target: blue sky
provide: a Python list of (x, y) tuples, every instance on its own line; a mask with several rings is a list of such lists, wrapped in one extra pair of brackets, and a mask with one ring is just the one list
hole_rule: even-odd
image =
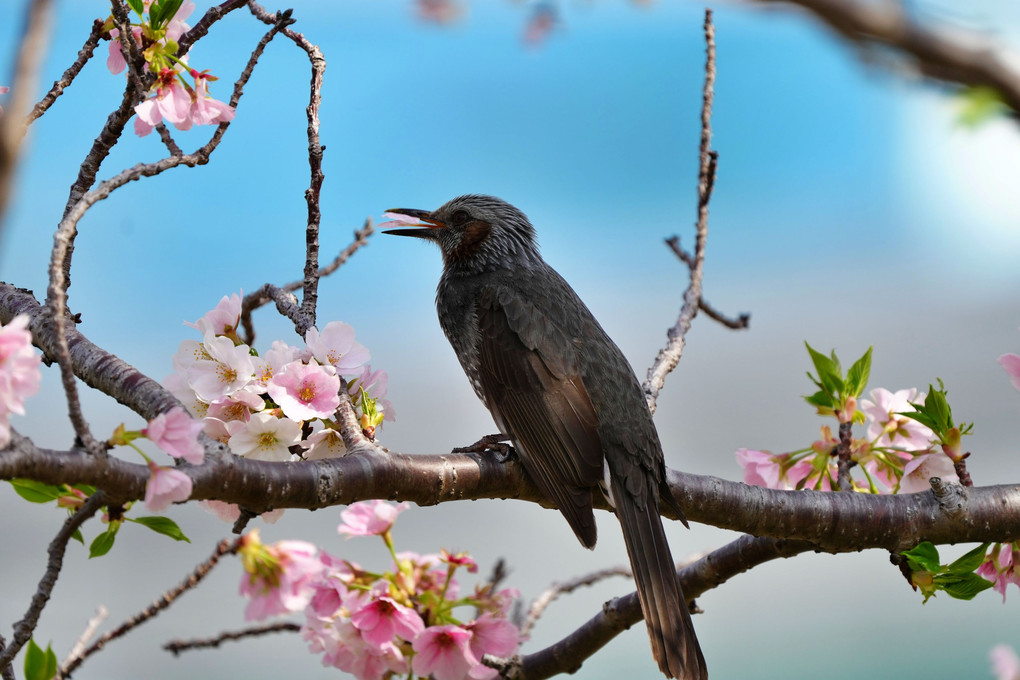
[[(717, 6), (718, 78), (713, 126), (721, 163), (712, 207), (705, 296), (725, 312), (751, 311), (752, 330), (735, 334), (698, 319), (681, 365), (667, 383), (657, 418), (670, 466), (737, 480), (736, 447), (796, 450), (817, 437), (819, 422), (799, 398), (809, 390), (803, 340), (850, 358), (875, 345), (872, 386), (923, 388), (941, 376), (962, 419), (978, 421), (971, 462), (977, 484), (1020, 479), (1015, 423), (1020, 400), (994, 359), (1020, 347), (1017, 180), (1020, 176), (1019, 130), (1004, 120), (972, 132), (954, 125), (954, 102), (939, 90), (863, 64), (850, 47), (800, 13)], [(488, 192), (512, 201), (533, 219), (547, 260), (571, 282), (643, 376), (679, 307), (687, 273), (661, 243), (674, 232), (691, 244), (703, 65), (702, 6), (695, 3), (564, 2), (562, 27), (538, 50), (520, 43), (527, 4), (479, 1), (452, 27), (423, 25), (407, 1), (323, 2), (293, 2), (298, 29), (322, 48), (328, 62), (321, 113), (324, 145), (322, 260), (344, 247), (361, 221), (393, 207), (434, 208), (459, 193)], [(290, 44), (277, 40), (269, 47), (247, 88), (235, 121), (209, 165), (130, 184), (93, 208), (80, 224), (69, 300), (87, 337), (160, 379), (187, 328), (224, 294), (300, 278), (305, 222), (307, 59)], [(1015, 620), (1016, 590), (1005, 607), (991, 594), (969, 604), (936, 600), (922, 608), (882, 553), (806, 557), (760, 568), (703, 598), (696, 622), (714, 677), (857, 677), (861, 665), (831, 666), (839, 638), (849, 634), (869, 653), (872, 678), (985, 673), (987, 647), (1002, 640), (1020, 646)], [(438, 329), (432, 301), (441, 261), (430, 246), (379, 235), (336, 276), (321, 283), (320, 319), (351, 322), (373, 354), (373, 367), (387, 368), (399, 421), (386, 425), (382, 442), (396, 450), (436, 453), (474, 440), (493, 429)], [(0, 248), (0, 278), (42, 293), (51, 238), (79, 164), (124, 86), (98, 59), (32, 131)], [(596, 553), (581, 550), (551, 512), (507, 501), (417, 509), (405, 517), (407, 548), (468, 548), (483, 562), (509, 555), (517, 583), (529, 598), (548, 583), (625, 560), (613, 518), (605, 517)], [(228, 529), (197, 509), (177, 508), (174, 516), (196, 540), (188, 547), (128, 534), (105, 565), (76, 556), (41, 631), (66, 650), (98, 601), (125, 616), (182, 576)], [(243, 664), (253, 678), (300, 670), (307, 677), (333, 677), (293, 639), (268, 641), (164, 663), (156, 645), (167, 638), (241, 626), (236, 567), (227, 565), (203, 597), (82, 668), (81, 678), (136, 677), (138, 666), (160, 658), (159, 678), (231, 673)], [(237, 11), (192, 50), (192, 64), (221, 76), (212, 93), (223, 98), (264, 28)], [(64, 1), (59, 10), (43, 84), (53, 81), (72, 59), (104, 3)], [(914, 5), (919, 16), (988, 30), (1017, 46), (1018, 9), (988, 0), (962, 11), (944, 3)], [(27, 602), (55, 517), (34, 513), (24, 526), (0, 528), (0, 541), (26, 547), (10, 567)], [(264, 538), (306, 537), (370, 563), (374, 553), (336, 539), (337, 512), (291, 513)], [(633, 670), (654, 676), (642, 630), (632, 631), (604, 651), (580, 676), (606, 679)], [(63, 408), (53, 375), (20, 425), (44, 446), (67, 447), (70, 432), (51, 412)], [(536, 632), (536, 645), (570, 629), (625, 586), (614, 584), (566, 601)], [(156, 136), (138, 140), (129, 132), (104, 166), (102, 178), (162, 152)], [(697, 525), (691, 532), (669, 527), (675, 557), (714, 548), (732, 536)], [(0, 14), (0, 84), (7, 84), (22, 3), (3, 3)], [(98, 432), (132, 418), (106, 399), (90, 394), (85, 404)], [(294, 337), (269, 311), (256, 318), (261, 343)], [(908, 647), (944, 637), (947, 619), (959, 623), (960, 644)], [(17, 597), (0, 600), (0, 621), (11, 621), (24, 605)], [(207, 129), (177, 134), (185, 149), (205, 142)], [(22, 510), (10, 490), (0, 489), (0, 508)], [(833, 592), (853, 605), (834, 612)]]

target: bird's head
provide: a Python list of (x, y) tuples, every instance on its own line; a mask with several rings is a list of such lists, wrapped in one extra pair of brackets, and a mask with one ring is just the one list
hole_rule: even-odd
[(406, 228), (390, 229), (383, 233), (421, 238), (435, 242), (441, 248), (445, 265), (489, 268), (521, 264), (539, 257), (534, 229), (525, 215), (515, 207), (498, 198), (473, 194), (457, 197), (432, 212), (414, 209), (392, 209), (386, 212), (395, 219), (392, 223), (407, 224)]

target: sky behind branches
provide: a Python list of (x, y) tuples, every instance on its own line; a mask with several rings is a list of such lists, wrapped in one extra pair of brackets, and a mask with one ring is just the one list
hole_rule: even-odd
[[(1015, 124), (996, 120), (974, 131), (956, 125), (955, 101), (937, 88), (864, 65), (853, 50), (804, 14), (726, 4), (716, 8), (718, 63), (713, 145), (720, 154), (706, 269), (705, 297), (725, 313), (751, 312), (751, 331), (734, 333), (697, 318), (681, 365), (667, 382), (656, 418), (670, 467), (739, 480), (733, 451), (741, 447), (788, 451), (810, 445), (822, 424), (799, 397), (811, 390), (804, 341), (850, 360), (875, 345), (871, 387), (922, 388), (942, 377), (959, 419), (977, 421), (969, 466), (977, 484), (1020, 480), (1016, 424), (1020, 398), (995, 360), (1003, 352), (1019, 352), (1020, 135)], [(661, 242), (672, 233), (692, 244), (704, 50), (699, 3), (562, 2), (562, 25), (537, 49), (521, 43), (528, 3), (475, 2), (456, 24), (440, 27), (419, 22), (410, 1), (320, 3), (294, 1), (296, 29), (320, 46), (328, 62), (321, 110), (324, 163), (322, 259), (342, 249), (365, 218), (395, 207), (432, 209), (462, 192), (494, 193), (525, 210), (536, 226), (546, 259), (574, 286), (643, 377), (680, 305), (687, 272)], [(170, 358), (194, 321), (226, 294), (300, 278), (304, 254), (308, 61), (303, 52), (281, 39), (271, 43), (247, 88), (236, 119), (209, 165), (130, 184), (93, 208), (80, 224), (69, 304), (86, 336), (159, 380), (171, 371)], [(858, 555), (806, 556), (761, 567), (702, 597), (696, 624), (714, 678), (869, 677), (985, 677), (987, 648), (1000, 641), (1020, 647), (1016, 590), (1004, 607), (992, 593), (965, 604), (940, 596), (923, 607), (880, 551)], [(432, 303), (441, 260), (429, 245), (378, 235), (335, 276), (320, 283), (319, 319), (351, 322), (373, 354), (373, 367), (387, 369), (398, 421), (386, 424), (380, 441), (395, 450), (438, 454), (493, 430), (440, 332)], [(105, 70), (106, 42), (72, 88), (33, 129), (0, 246), (0, 278), (43, 294), (51, 237), (82, 159), (120, 95), (124, 79)], [(398, 546), (423, 551), (469, 549), (484, 566), (506, 555), (514, 584), (530, 598), (551, 582), (626, 561), (615, 519), (600, 516), (601, 542), (593, 554), (582, 549), (553, 512), (510, 501), (450, 505), (407, 512), (396, 526)], [(244, 667), (248, 677), (334, 677), (293, 638), (263, 640), (171, 659), (157, 647), (168, 639), (242, 626), (237, 564), (219, 566), (203, 594), (192, 594), (149, 627), (86, 663), (77, 678), (134, 678), (143, 667), (159, 678), (231, 676)], [(170, 512), (194, 541), (186, 547), (124, 528), (111, 557), (90, 561), (72, 544), (66, 570), (38, 632), (62, 656), (100, 601), (120, 620), (180, 579), (230, 528), (190, 506)], [(0, 487), (0, 508), (25, 522), (0, 528), (9, 596), (0, 597), (0, 625), (20, 617), (41, 570), (45, 545), (61, 518), (52, 508), (27, 510), (8, 487)], [(221, 77), (211, 91), (223, 100), (265, 28), (240, 10), (216, 26), (191, 52), (192, 64)], [(952, 21), (1020, 46), (1020, 11), (1012, 3), (986, 1), (961, 10), (948, 3), (911, 6), (923, 20)], [(290, 512), (263, 539), (306, 538), (368, 565), (381, 565), (382, 551), (334, 535), (339, 512)], [(42, 84), (48, 85), (70, 64), (105, 3), (64, 0), (59, 10)], [(66, 448), (71, 440), (55, 375), (14, 425), (44, 447)], [(657, 676), (640, 626), (588, 662), (579, 677)], [(618, 581), (558, 603), (537, 629), (531, 650), (574, 628), (627, 585)], [(138, 140), (129, 130), (103, 167), (101, 178), (164, 152), (155, 135)], [(719, 546), (733, 535), (699, 526), (667, 528), (677, 559)], [(0, 86), (9, 80), (23, 2), (0, 4)], [(90, 393), (85, 407), (99, 437), (123, 421), (141, 423), (107, 399)], [(267, 310), (255, 318), (260, 349), (276, 338), (297, 342), (288, 326)], [(205, 142), (209, 128), (174, 134), (187, 151)]]

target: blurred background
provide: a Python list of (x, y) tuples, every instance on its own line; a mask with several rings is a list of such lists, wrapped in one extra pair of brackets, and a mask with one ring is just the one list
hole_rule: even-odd
[[(714, 6), (718, 51), (713, 147), (721, 154), (711, 214), (704, 297), (725, 313), (751, 312), (751, 330), (733, 333), (699, 316), (680, 365), (667, 381), (656, 416), (669, 467), (741, 480), (733, 452), (740, 447), (787, 451), (810, 445), (824, 424), (800, 398), (812, 391), (803, 341), (850, 361), (875, 345), (871, 387), (924, 389), (941, 376), (958, 420), (975, 421), (969, 468), (977, 485), (1020, 480), (1017, 432), (1020, 399), (996, 357), (1020, 350), (1020, 200), (1020, 130), (1015, 121), (994, 118), (973, 129), (959, 123), (961, 100), (945, 89), (878, 66), (802, 10), (730, 2)], [(344, 248), (364, 219), (394, 207), (431, 209), (464, 192), (494, 193), (523, 209), (536, 225), (545, 257), (576, 289), (643, 377), (679, 310), (688, 272), (662, 243), (672, 233), (692, 245), (703, 61), (703, 4), (691, 2), (319, 2), (292, 0), (297, 29), (322, 48), (328, 62), (321, 109), (324, 162), (322, 261)], [(212, 163), (132, 183), (94, 207), (80, 223), (69, 303), (87, 337), (158, 380), (167, 375), (180, 340), (197, 337), (182, 321), (194, 321), (226, 294), (300, 279), (304, 253), (308, 61), (293, 44), (278, 38), (267, 49)], [(695, 622), (713, 678), (989, 677), (987, 649), (1003, 641), (1020, 648), (1016, 589), (1004, 606), (992, 590), (965, 604), (941, 595), (923, 606), (881, 550), (859, 554), (807, 555), (762, 566), (701, 597)], [(389, 379), (397, 420), (384, 426), (379, 441), (395, 451), (438, 454), (494, 431), (438, 326), (432, 301), (441, 258), (429, 245), (378, 235), (342, 269), (320, 285), (319, 321), (349, 321)], [(76, 678), (334, 677), (294, 634), (263, 638), (173, 658), (159, 646), (171, 638), (207, 636), (244, 626), (239, 564), (228, 560), (169, 611), (85, 663)], [(530, 504), (494, 500), (411, 509), (399, 519), (394, 533), (399, 550), (470, 550), (485, 573), (499, 556), (508, 559), (511, 584), (530, 600), (551, 583), (627, 561), (615, 518), (600, 515), (600, 542), (594, 553), (582, 549), (558, 515)], [(44, 293), (51, 238), (82, 160), (123, 90), (123, 77), (107, 72), (105, 41), (76, 83), (31, 130), (0, 247), (0, 279)], [(64, 657), (99, 603), (110, 609), (109, 628), (179, 582), (230, 528), (193, 505), (168, 511), (193, 542), (181, 545), (132, 525), (123, 527), (111, 556), (93, 560), (75, 543), (35, 637)], [(1, 632), (23, 614), (43, 569), (46, 546), (65, 515), (52, 507), (30, 506), (0, 484)], [(1007, 0), (908, 3), (918, 21), (971, 31), (1002, 47), (1020, 44), (1020, 6)], [(265, 28), (245, 11), (235, 11), (191, 51), (191, 64), (220, 76), (211, 93), (223, 100)], [(382, 542), (340, 539), (338, 508), (289, 512), (277, 525), (261, 527), (264, 541), (301, 538), (369, 567), (385, 566)], [(37, 97), (73, 61), (94, 20), (110, 12), (103, 2), (62, 1)], [(554, 603), (523, 650), (535, 650), (572, 630), (632, 584), (619, 579)], [(67, 448), (72, 440), (55, 369), (14, 426), (44, 447)], [(639, 625), (584, 664), (580, 678), (659, 677)], [(166, 153), (156, 135), (139, 140), (128, 130), (102, 168), (101, 178)], [(710, 527), (667, 527), (677, 560), (712, 550), (736, 536)], [(9, 85), (25, 2), (0, 2), (0, 85)], [(141, 428), (141, 418), (86, 388), (85, 409), (99, 437), (121, 423)], [(276, 338), (297, 344), (292, 329), (268, 308), (255, 316), (260, 349)], [(185, 151), (205, 143), (210, 127), (174, 134)], [(969, 548), (942, 548), (950, 560)]]

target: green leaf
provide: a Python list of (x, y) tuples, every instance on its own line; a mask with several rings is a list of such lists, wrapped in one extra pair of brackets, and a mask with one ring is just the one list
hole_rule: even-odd
[(24, 674), (26, 680), (52, 680), (57, 672), (57, 658), (50, 645), (43, 651), (34, 640), (30, 638), (26, 651), (24, 662)]
[(80, 529), (76, 529), (71, 538), (76, 540), (84, 546), (84, 541), (83, 536)]
[(190, 539), (185, 536), (177, 524), (172, 520), (166, 517), (158, 516), (146, 516), (137, 518), (127, 518), (129, 521), (137, 523), (147, 527), (153, 531), (159, 534), (165, 535), (177, 541), (184, 541), (190, 543)]
[(1005, 103), (999, 91), (992, 87), (981, 85), (966, 88), (959, 93), (958, 98), (960, 106), (957, 122), (964, 127), (975, 128), (992, 118), (1007, 111), (1008, 107)]
[(831, 409), (834, 408), (834, 403), (832, 397), (826, 391), (819, 391), (814, 394), (809, 396), (805, 396), (804, 399), (811, 405), (821, 408), (827, 408)]
[(60, 487), (39, 482), (27, 479), (13, 479), (9, 481), (17, 494), (29, 502), (38, 503), (46, 503), (57, 499), (65, 494), (64, 490)]
[(941, 571), (941, 567), (939, 555), (936, 547), (930, 542), (925, 541), (910, 550), (900, 553), (907, 558), (913, 571), (920, 571), (922, 570), (937, 573)]
[(869, 347), (865, 354), (852, 365), (847, 374), (847, 389), (849, 393), (856, 397), (861, 394), (868, 381), (870, 373), (872, 352), (873, 348)]
[(98, 535), (92, 542), (89, 549), (89, 555), (90, 559), (107, 554), (113, 547), (117, 531), (117, 529), (112, 526), (104, 532)]
[(948, 594), (956, 599), (967, 600), (973, 599), (978, 594), (992, 587), (992, 582), (974, 573), (962, 575), (941, 575), (935, 577), (935, 583)]
[(150, 24), (155, 28), (160, 28), (166, 23), (170, 21), (183, 4), (183, 0), (158, 0), (150, 6)]
[(947, 569), (950, 574), (964, 574), (974, 572), (985, 560), (988, 548), (990, 544), (985, 543), (978, 546), (965, 554), (949, 565)]
[(144, 9), (144, 5), (143, 0), (127, 0), (129, 6), (137, 15), (142, 16)]
[(840, 393), (843, 389), (843, 382), (839, 363), (833, 351), (831, 358), (827, 357), (813, 349), (806, 341), (805, 343), (815, 368), (818, 374), (818, 381), (815, 383), (830, 393)]

